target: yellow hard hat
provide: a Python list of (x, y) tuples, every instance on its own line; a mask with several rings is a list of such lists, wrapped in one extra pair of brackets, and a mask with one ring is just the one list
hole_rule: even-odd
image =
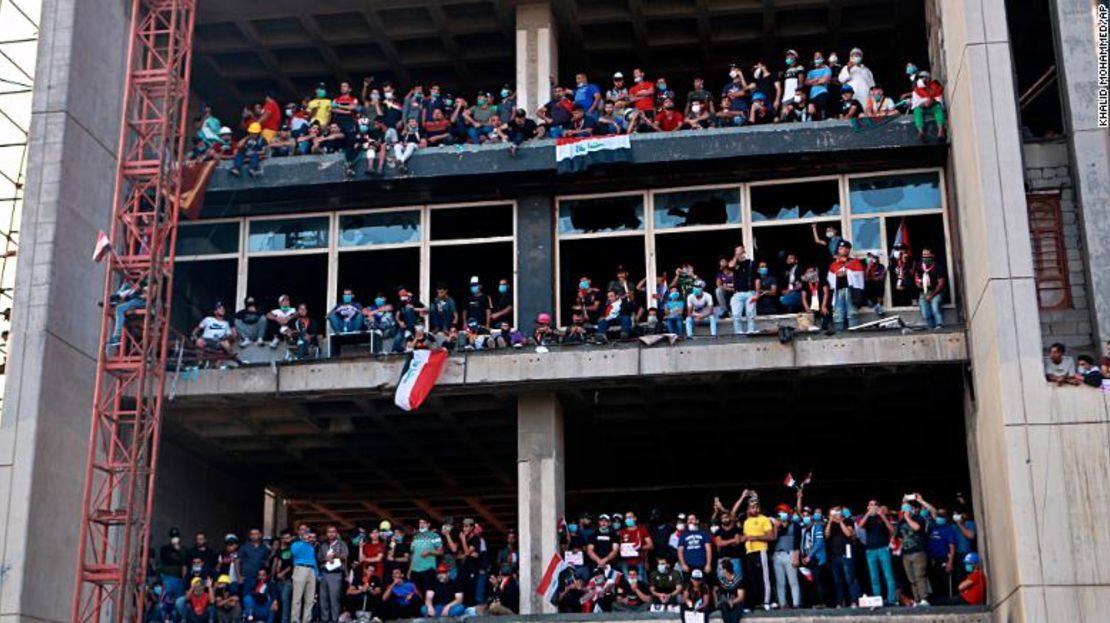
[(260, 123), (256, 122), (252, 122), (248, 128), (248, 132), (252, 134), (256, 134), (261, 133), (262, 129)]
[(193, 577), (190, 583), (190, 587), (195, 587), (203, 581), (200, 577)]
[(382, 520), (379, 525), (379, 530), (384, 531), (391, 530), (392, 527), (390, 522), (387, 520)]
[(227, 574), (221, 574), (217, 579), (217, 584), (231, 584), (231, 577)]

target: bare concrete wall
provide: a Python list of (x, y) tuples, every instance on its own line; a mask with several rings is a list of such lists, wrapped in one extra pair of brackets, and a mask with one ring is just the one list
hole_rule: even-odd
[(152, 520), (152, 551), (165, 542), (170, 527), (179, 527), (187, 544), (196, 531), (204, 531), (213, 542), (234, 531), (243, 539), (248, 528), (263, 526), (264, 486), (255, 482), (255, 474), (231, 472), (213, 467), (200, 458), (165, 440), (160, 448), (159, 465), (155, 488), (154, 514)]

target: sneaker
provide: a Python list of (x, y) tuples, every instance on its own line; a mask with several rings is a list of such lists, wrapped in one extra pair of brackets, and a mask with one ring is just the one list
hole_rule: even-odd
[(264, 344), (264, 339), (260, 337), (255, 342), (257, 346), (263, 346)]
[(919, 602), (916, 605), (920, 607), (926, 607), (930, 606), (929, 602), (928, 601), (923, 599)]
[(770, 611), (772, 608), (771, 604), (763, 604), (762, 608), (766, 611)]
[(245, 337), (240, 339), (239, 344), (239, 348), (244, 348), (250, 345), (251, 341)]
[(276, 349), (280, 343), (280, 341), (276, 336), (270, 343), (270, 348), (272, 349)]
[(238, 177), (241, 175), (241, 171), (239, 169), (235, 168), (231, 168), (230, 170), (229, 168), (229, 174), (233, 176)]

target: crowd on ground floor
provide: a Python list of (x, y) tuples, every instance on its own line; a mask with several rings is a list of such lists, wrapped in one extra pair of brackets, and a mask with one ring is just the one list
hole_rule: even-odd
[(517, 534), (509, 529), (499, 549), (490, 548), (481, 525), (468, 517), (457, 523), (448, 517), (436, 528), (428, 516), (407, 527), (384, 521), (343, 534), (332, 524), (320, 534), (304, 523), (273, 538), (251, 528), (245, 541), (228, 533), (221, 548), (210, 545), (204, 533), (196, 533), (192, 547), (185, 547), (176, 528), (151, 562), (145, 613), (149, 623), (239, 623), (243, 621), (274, 623), (326, 623), (519, 614), (522, 591), (542, 593), (562, 613), (645, 612), (708, 613), (719, 611), (727, 623), (733, 623), (752, 610), (895, 605), (925, 607), (931, 604), (978, 605), (985, 602), (985, 580), (976, 546), (979, 529), (960, 493), (951, 507), (936, 506), (917, 493), (906, 494), (896, 509), (871, 499), (862, 513), (854, 514), (848, 505), (810, 506), (803, 497), (805, 484), (787, 481), (798, 490), (792, 504), (780, 503), (766, 516), (758, 492), (745, 490), (730, 508), (716, 498), (704, 525), (698, 512), (679, 513), (673, 521), (655, 508), (642, 525), (635, 512), (582, 513), (572, 520), (559, 520), (557, 572), (538, 586), (520, 585)]

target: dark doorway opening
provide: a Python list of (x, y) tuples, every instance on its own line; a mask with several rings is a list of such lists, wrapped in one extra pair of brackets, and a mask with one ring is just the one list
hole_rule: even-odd
[(174, 286), (171, 319), (171, 325), (177, 330), (187, 334), (206, 316), (210, 315), (217, 301), (223, 302), (229, 316), (237, 310), (241, 301), (235, 301), (236, 291), (238, 261), (234, 259), (176, 262), (174, 268)]
[(326, 313), (327, 254), (312, 254), (275, 257), (257, 257), (248, 259), (248, 295), (255, 297), (263, 309), (268, 310), (276, 308), (278, 297), (283, 294), (289, 294), (293, 307), (305, 302), (310, 317), (322, 323)]
[[(389, 301), (396, 302), (396, 290), (402, 286), (415, 293), (419, 286), (420, 248), (402, 248), (381, 250), (343, 252), (338, 255), (338, 295), (346, 288), (353, 289), (357, 300), (364, 305), (370, 305), (379, 293)], [(421, 296), (428, 297), (423, 293), (417, 293)]]
[(560, 241), (560, 263), (561, 324), (570, 324), (571, 310), (581, 276), (589, 277), (593, 287), (603, 291), (608, 287), (609, 282), (615, 280), (618, 266), (623, 266), (629, 271), (629, 280), (637, 284), (646, 276), (644, 237), (637, 235)]

